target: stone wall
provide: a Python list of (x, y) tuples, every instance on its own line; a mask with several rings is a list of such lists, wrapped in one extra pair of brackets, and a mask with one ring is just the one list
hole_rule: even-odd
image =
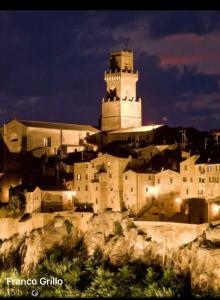
[(88, 220), (92, 217), (93, 213), (87, 212), (71, 212), (65, 211), (67, 212), (45, 213), (32, 213), (32, 217), (26, 221), (20, 222), (19, 223), (19, 219), (5, 218), (0, 218), (0, 240), (8, 239), (9, 238), (15, 234), (25, 235), (23, 234), (28, 233), (29, 233), (34, 229), (41, 228), (46, 225), (56, 216), (63, 216), (67, 218), (69, 217), (73, 218), (74, 222), (73, 220), (74, 225), (80, 228), (83, 233), (87, 230)]
[(192, 241), (197, 238), (197, 236), (202, 234), (204, 230), (208, 227), (208, 223), (200, 224), (199, 225), (195, 224), (174, 223), (168, 222), (164, 222), (142, 221), (133, 221), (135, 224), (137, 226), (145, 232), (155, 241), (159, 243), (163, 243), (164, 247), (171, 248), (176, 248), (180, 246), (188, 243)]

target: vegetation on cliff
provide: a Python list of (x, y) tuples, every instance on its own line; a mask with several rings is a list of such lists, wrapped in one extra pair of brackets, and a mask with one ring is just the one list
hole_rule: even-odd
[(1, 205), (0, 210), (0, 218), (17, 218), (23, 215), (24, 211), (24, 202), (22, 202), (16, 197), (15, 197), (12, 199), (6, 204)]
[[(62, 249), (57, 249), (41, 263), (29, 277), (39, 280), (41, 277), (48, 278), (52, 277), (65, 280), (63, 285), (49, 286), (22, 286), (16, 287), (18, 294), (29, 295), (34, 287), (39, 291), (39, 296), (46, 297), (169, 297), (182, 296), (190, 293), (190, 289), (186, 286), (188, 282), (185, 279), (175, 275), (173, 271), (169, 269), (164, 270), (158, 266), (148, 266), (140, 262), (133, 263), (118, 267), (111, 265), (108, 261), (104, 261), (99, 251), (96, 251), (92, 257), (85, 258), (75, 257), (66, 257), (62, 255)], [(1, 273), (1, 277), (0, 296), (7, 296), (8, 292), (6, 282), (6, 277), (17, 278), (25, 278), (25, 276), (20, 275), (16, 268), (5, 271)]]

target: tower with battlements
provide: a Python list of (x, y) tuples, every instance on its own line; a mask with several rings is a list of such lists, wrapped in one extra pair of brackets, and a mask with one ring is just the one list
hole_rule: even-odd
[(136, 83), (138, 79), (138, 71), (134, 72), (133, 59), (133, 51), (124, 50), (122, 51), (112, 52), (110, 55), (110, 70), (105, 72), (104, 79), (106, 82), (106, 97), (102, 100), (101, 117), (101, 127), (102, 131), (108, 131), (125, 128), (142, 126), (142, 118), (141, 99), (136, 99)]

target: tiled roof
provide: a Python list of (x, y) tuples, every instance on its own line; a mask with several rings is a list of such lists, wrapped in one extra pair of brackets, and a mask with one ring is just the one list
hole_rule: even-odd
[(92, 126), (88, 125), (74, 124), (60, 123), (48, 122), (34, 121), (20, 120), (16, 120), (19, 122), (28, 127), (46, 128), (57, 129), (76, 130), (89, 131), (98, 132), (100, 131), (96, 128)]
[(158, 125), (154, 124), (156, 125), (148, 125), (137, 127), (132, 127), (119, 129), (110, 131), (109, 133), (123, 133), (140, 132), (144, 132), (151, 131), (160, 127), (165, 126), (163, 125)]

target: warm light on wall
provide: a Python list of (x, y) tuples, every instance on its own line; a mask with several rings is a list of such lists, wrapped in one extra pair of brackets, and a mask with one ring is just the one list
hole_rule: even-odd
[(72, 191), (72, 196), (76, 196), (77, 192), (76, 191)]
[(212, 207), (213, 214), (216, 215), (220, 212), (220, 205), (216, 204), (213, 204)]
[(176, 203), (180, 204), (182, 201), (182, 199), (178, 197), (175, 199)]
[(157, 196), (159, 192), (159, 187), (157, 186), (147, 186), (146, 189), (147, 187), (148, 191), (147, 193), (153, 196)]

